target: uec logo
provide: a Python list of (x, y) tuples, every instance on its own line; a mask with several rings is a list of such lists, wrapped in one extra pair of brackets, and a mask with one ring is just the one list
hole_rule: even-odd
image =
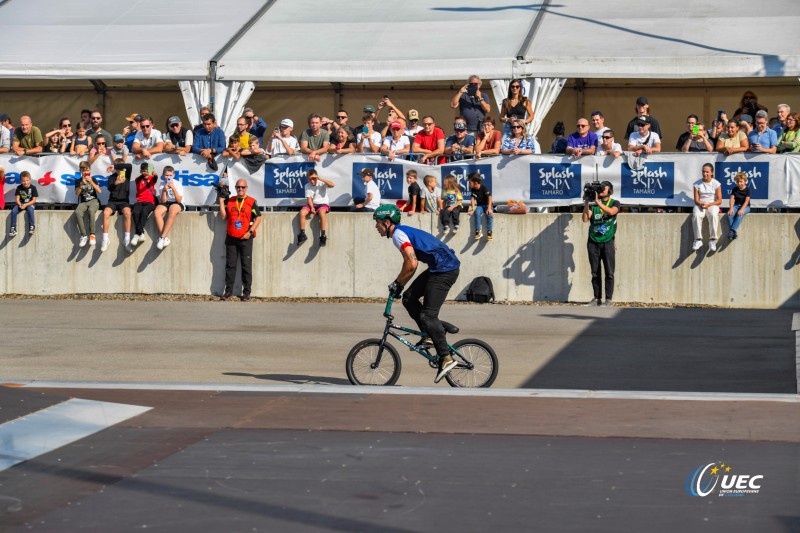
[(745, 475), (729, 474), (731, 467), (724, 464), (710, 463), (699, 467), (687, 477), (686, 491), (690, 496), (701, 497), (710, 496), (719, 484), (719, 496), (742, 496), (746, 494), (757, 494), (762, 486), (759, 481), (764, 479), (764, 475)]

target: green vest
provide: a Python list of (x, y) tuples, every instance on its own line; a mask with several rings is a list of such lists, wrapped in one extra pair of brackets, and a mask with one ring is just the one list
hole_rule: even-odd
[[(614, 238), (616, 229), (616, 215), (611, 216), (607, 214), (596, 205), (591, 205), (589, 239), (595, 242), (602, 243), (611, 241)], [(610, 196), (606, 203), (606, 207), (610, 207), (614, 201)]]

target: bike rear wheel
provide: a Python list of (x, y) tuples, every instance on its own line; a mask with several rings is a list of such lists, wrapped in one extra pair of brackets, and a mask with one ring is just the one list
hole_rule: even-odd
[(445, 377), (449, 384), (453, 387), (490, 387), (496, 379), (498, 371), (498, 359), (492, 348), (486, 343), (477, 339), (464, 339), (452, 344), (461, 356), (454, 353), (454, 357), (458, 363)]
[[(381, 339), (374, 338), (361, 341), (350, 350), (346, 360), (346, 373), (351, 383), (355, 385), (375, 385), (379, 386), (394, 385), (398, 380), (401, 370), (401, 361), (397, 350), (390, 344), (384, 343), (382, 353), (380, 349)], [(377, 359), (380, 352), (380, 360)]]

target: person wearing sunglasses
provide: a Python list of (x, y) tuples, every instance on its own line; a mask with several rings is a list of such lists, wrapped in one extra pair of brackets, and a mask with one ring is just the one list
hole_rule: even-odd
[(422, 122), (423, 130), (418, 133), (414, 138), (412, 148), (413, 154), (422, 154), (419, 160), (419, 163), (432, 165), (436, 163), (441, 164), (447, 160), (443, 155), (445, 147), (445, 138), (443, 130), (437, 127), (432, 116), (428, 115), (423, 117)]
[(193, 132), (183, 126), (180, 117), (173, 115), (168, 118), (166, 123), (167, 131), (163, 134), (164, 148), (164, 152), (176, 154), (184, 156), (190, 153), (194, 138)]
[(243, 111), (242, 117), (247, 121), (249, 134), (257, 136), (260, 144), (263, 145), (263, 139), (268, 127), (266, 122), (256, 114), (252, 108), (247, 107)]
[(505, 123), (504, 127), (503, 136), (506, 137), (511, 134), (511, 123), (516, 120), (521, 120), (524, 127), (534, 120), (534, 114), (530, 100), (524, 94), (520, 79), (513, 79), (509, 85), (507, 98), (501, 103), (500, 120)]
[(642, 115), (637, 122), (637, 131), (631, 134), (628, 143), (628, 151), (635, 155), (641, 155), (661, 152), (661, 140), (658, 133), (651, 131), (652, 121), (650, 116), (646, 115)]
[(164, 145), (162, 133), (153, 126), (154, 120), (150, 117), (145, 117), (140, 124), (140, 130), (136, 135), (133, 145), (132, 152), (140, 159), (147, 159), (151, 158), (153, 154), (162, 153), (164, 149)]
[(344, 129), (347, 133), (349, 137), (356, 138), (352, 128), (348, 124), (349, 116), (348, 112), (344, 110), (341, 110), (336, 113), (334, 122), (332, 122), (331, 126), (332, 130), (331, 139), (338, 139), (338, 133), (339, 129)]
[(220, 300), (228, 300), (232, 295), (238, 262), (241, 266), (242, 294), (241, 301), (245, 302), (250, 300), (252, 284), (252, 239), (256, 237), (257, 230), (261, 222), (260, 210), (254, 198), (247, 195), (247, 182), (243, 179), (239, 179), (236, 183), (236, 196), (229, 198), (226, 207), (221, 213), (222, 219), (226, 221), (226, 231), (225, 246), (226, 254), (225, 277), (225, 288)]
[(415, 109), (411, 109), (408, 113), (408, 125), (404, 131), (405, 135), (412, 139), (423, 129), (419, 122), (420, 117), (419, 112)]
[(501, 150), (502, 155), (529, 155), (535, 152), (536, 146), (534, 139), (526, 135), (522, 120), (514, 120), (510, 125), (511, 134), (503, 139)]
[(600, 143), (597, 150), (596, 155), (603, 156), (611, 156), (616, 159), (622, 154), (622, 148), (619, 143), (615, 142), (614, 133), (610, 128), (606, 128), (600, 139)]
[(462, 87), (458, 91), (451, 100), (450, 107), (459, 110), (459, 115), (464, 117), (467, 128), (466, 132), (474, 137), (479, 132), (481, 123), (485, 117), (490, 111), (490, 104), (487, 96), (481, 92), (481, 79), (477, 75), (473, 75), (468, 78), (468, 83)]
[(139, 113), (133, 113), (124, 119), (128, 122), (128, 126), (124, 127), (122, 131), (122, 134), (125, 139), (125, 144), (130, 152), (132, 149), (136, 134), (141, 130), (139, 125), (143, 118)]
[(93, 144), (98, 136), (102, 136), (105, 140), (108, 147), (112, 144), (112, 136), (109, 132), (102, 128), (103, 120), (102, 114), (98, 111), (92, 111), (90, 115), (90, 127), (87, 131), (87, 134)]
[(584, 118), (580, 118), (577, 122), (577, 130), (568, 137), (567, 143), (566, 154), (573, 157), (578, 158), (585, 155), (595, 155), (598, 143), (597, 135), (589, 130), (589, 124), (588, 120)]

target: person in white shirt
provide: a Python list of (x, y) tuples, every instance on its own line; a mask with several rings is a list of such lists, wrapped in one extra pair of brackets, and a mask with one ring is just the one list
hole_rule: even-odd
[(153, 154), (162, 153), (164, 147), (163, 136), (161, 132), (153, 127), (153, 121), (152, 117), (142, 118), (140, 125), (140, 129), (136, 134), (134, 139), (132, 151), (138, 159), (147, 159), (151, 158)]
[(601, 156), (611, 156), (618, 159), (622, 153), (622, 148), (620, 144), (615, 141), (614, 132), (609, 128), (605, 128), (600, 138), (596, 155)]
[(296, 138), (291, 134), (293, 129), (293, 120), (286, 118), (280, 122), (279, 128), (273, 131), (269, 152), (270, 156), (281, 155), (293, 155), (298, 151), (300, 147)]
[(611, 128), (609, 128), (604, 126), (604, 116), (601, 111), (597, 110), (593, 111), (590, 117), (592, 124), (595, 129), (594, 133), (597, 135), (598, 141), (598, 148), (602, 143), (602, 135)]
[(312, 220), (315, 215), (319, 215), (321, 233), (320, 238), (319, 245), (324, 247), (327, 243), (326, 227), (327, 227), (326, 213), (330, 211), (330, 203), (328, 195), (328, 189), (334, 187), (334, 183), (319, 176), (315, 169), (309, 169), (307, 173), (308, 183), (305, 184), (304, 191), (307, 204), (302, 207), (299, 216), (299, 225), (300, 229), (297, 239), (297, 245), (300, 245), (308, 239), (305, 232), (306, 218), (310, 213)]
[(641, 115), (637, 121), (638, 131), (633, 132), (629, 138), (628, 150), (634, 155), (638, 155), (656, 153), (661, 151), (661, 140), (658, 134), (650, 130), (651, 123), (651, 117), (647, 115)]
[(403, 132), (403, 124), (399, 121), (395, 121), (390, 124), (391, 135), (386, 137), (383, 141), (380, 152), (387, 156), (389, 161), (394, 161), (397, 155), (407, 154), (410, 150), (410, 140)]
[(354, 205), (351, 209), (351, 211), (358, 212), (373, 212), (380, 206), (381, 195), (376, 183), (373, 181), (374, 171), (372, 168), (364, 168), (361, 172), (362, 180), (366, 187), (366, 196), (363, 198), (354, 198)]
[(716, 251), (720, 225), (719, 218), (719, 207), (722, 202), (722, 191), (720, 182), (714, 179), (714, 166), (710, 163), (705, 163), (702, 169), (702, 179), (696, 182), (693, 187), (694, 191), (693, 226), (694, 235), (693, 250), (698, 250), (703, 246), (702, 234), (703, 218), (709, 218), (709, 247), (710, 251)]
[(420, 118), (419, 113), (416, 109), (411, 109), (408, 113), (408, 117), (409, 125), (405, 128), (404, 133), (412, 140), (423, 128), (419, 123)]
[(369, 114), (364, 114), (362, 121), (363, 126), (357, 135), (357, 151), (360, 153), (379, 153), (381, 144), (381, 134), (373, 129), (374, 125), (374, 118)]

